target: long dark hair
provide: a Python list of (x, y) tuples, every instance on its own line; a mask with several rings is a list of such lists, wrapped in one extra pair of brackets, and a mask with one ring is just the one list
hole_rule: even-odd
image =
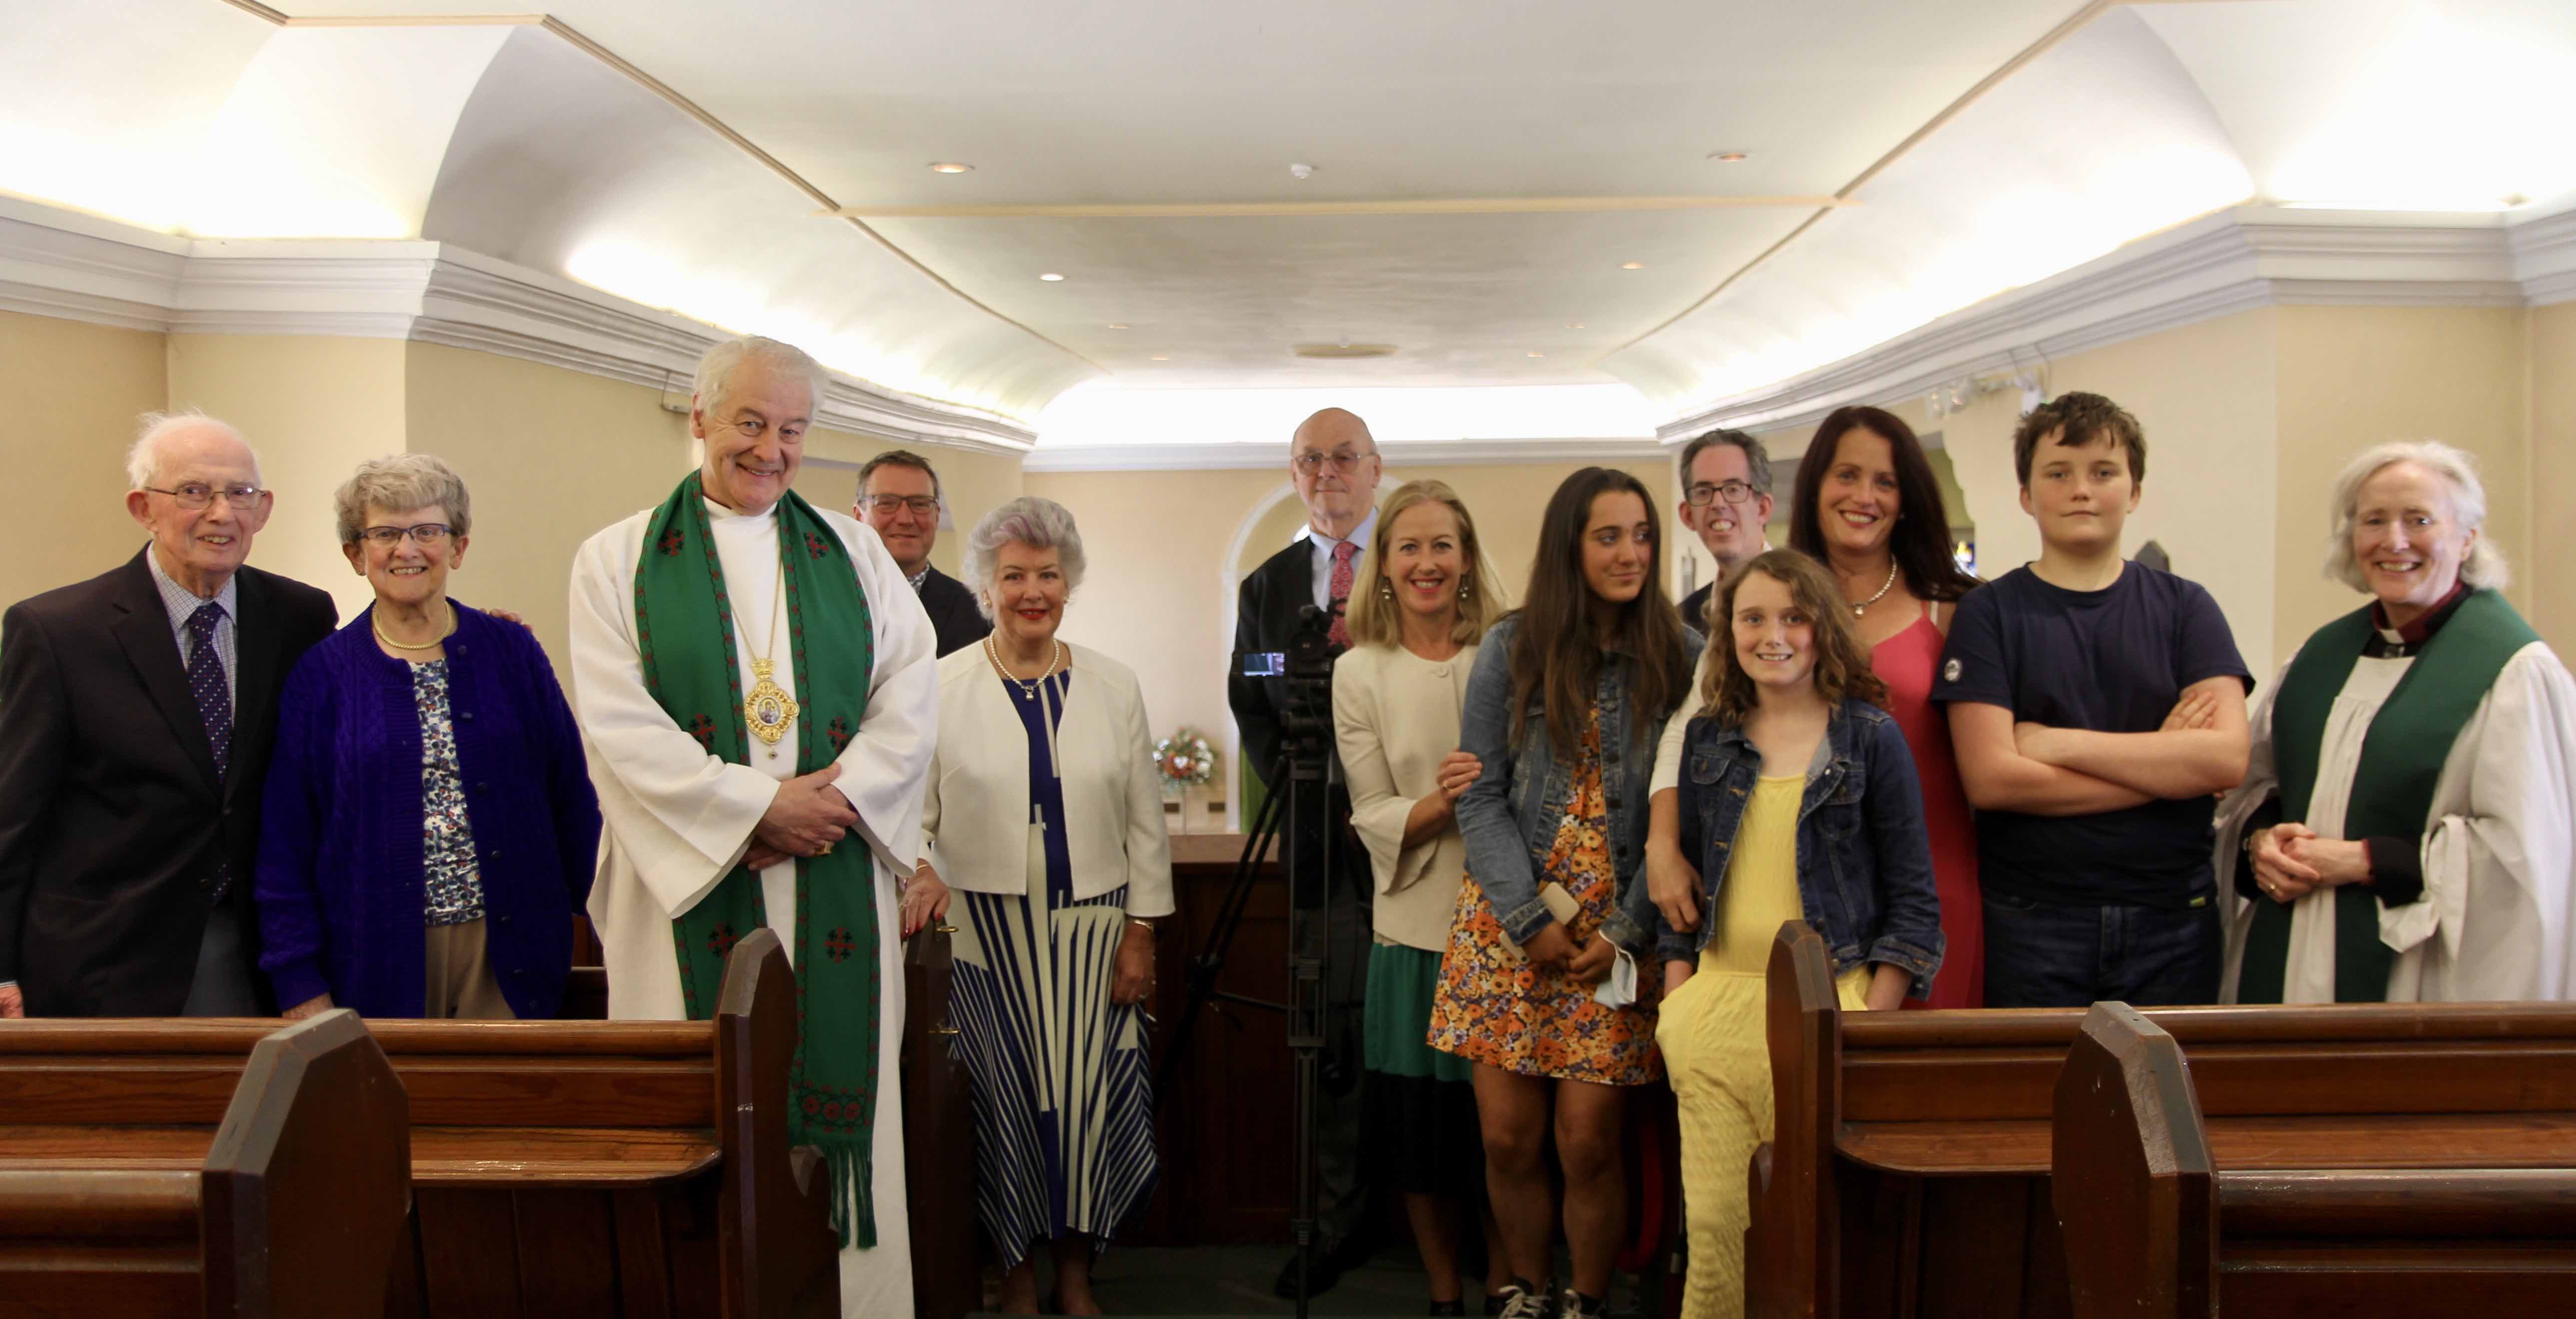
[(1587, 466), (1568, 477), (1556, 490), (1546, 508), (1510, 656), (1513, 739), (1523, 734), (1534, 696), (1544, 709), (1544, 726), (1556, 755), (1571, 759), (1606, 655), (1594, 622), (1608, 612), (1607, 650), (1627, 653), (1636, 667), (1627, 700), (1635, 716), (1628, 727), (1640, 734), (1679, 703), (1689, 684), (1682, 622), (1651, 559), (1638, 597), (1612, 606), (1593, 595), (1582, 572), (1583, 537), (1596, 498), (1603, 494), (1634, 493), (1644, 509), (1650, 538), (1660, 550), (1661, 528), (1655, 500), (1637, 478), (1616, 469)]
[(1954, 557), (1944, 499), (1920, 440), (1902, 419), (1878, 407), (1846, 406), (1826, 416), (1800, 463), (1791, 508), (1790, 546), (1829, 566), (1819, 507), (1822, 484), (1837, 458), (1840, 441), (1852, 430), (1865, 430), (1888, 441), (1898, 492), (1901, 516), (1891, 532), (1889, 551), (1910, 592), (1921, 601), (1954, 602), (1981, 583), (1958, 567)]
[(1854, 697), (1885, 708), (1888, 702), (1887, 685), (1873, 673), (1869, 649), (1862, 644), (1832, 573), (1815, 559), (1795, 550), (1773, 549), (1758, 556), (1726, 579), (1712, 601), (1711, 663), (1707, 664), (1700, 694), (1704, 710), (1724, 726), (1742, 726), (1758, 702), (1755, 683), (1743, 668), (1732, 638), (1732, 618), (1739, 589), (1752, 574), (1760, 573), (1789, 587), (1794, 603), (1811, 617), (1816, 658), (1812, 681), (1829, 710), (1838, 712), (1844, 699)]

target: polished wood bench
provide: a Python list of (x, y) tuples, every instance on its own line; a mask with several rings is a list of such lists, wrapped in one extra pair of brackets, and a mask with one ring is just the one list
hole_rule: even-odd
[[(2328, 1151), (2316, 1167), (2257, 1171), (2231, 1167), (2218, 1155), (2198, 1099), (2190, 1059), (2175, 1037), (2126, 1004), (2105, 1003), (2090, 1010), (2055, 1087), (2052, 1194), (2064, 1229), (2073, 1306), (2078, 1319), (2169, 1319), (2211, 1315), (2393, 1314), (2468, 1317), (2563, 1310), (2576, 1298), (2576, 1167), (2352, 1167), (2368, 1144)], [(2512, 1086), (2488, 1092), (2499, 1109), (2519, 1111)], [(2375, 1092), (2399, 1103), (2412, 1102), (2399, 1083)]]
[[(1768, 1025), (1777, 1117), (1775, 1140), (1758, 1150), (1749, 1171), (1748, 1300), (1756, 1316), (1963, 1315), (2047, 1319), (2073, 1314), (2063, 1238), (2049, 1188), (2056, 1078), (2086, 1016), (2081, 1009), (1842, 1013), (1835, 1000), (1827, 952), (1812, 929), (1785, 926), (1770, 959)], [(2145, 1014), (2187, 1048), (2218, 1165), (2249, 1170), (2557, 1167), (2576, 1149), (2576, 1004), (2452, 1004), (2152, 1009)]]
[[(158, 1052), (156, 1041), (113, 1026), (75, 1039), (26, 1021), (0, 1024), (0, 1042), (50, 1034), (63, 1046), (39, 1056), (11, 1051), (0, 1066), (0, 1317), (200, 1315), (237, 1319), (358, 1319), (383, 1313), (386, 1274), (409, 1202), (406, 1096), (383, 1052), (356, 1014), (342, 1009), (281, 1029), (274, 1023), (220, 1076), (209, 1077), (191, 1054)], [(114, 1108), (85, 1092), (78, 1075), (112, 1077), (119, 1101)], [(133, 1125), (99, 1126), (110, 1115)]]
[[(775, 933), (761, 928), (732, 949), (714, 1018), (699, 1022), (526, 1022), (374, 1021), (373, 1032), (409, 1095), (413, 1213), (386, 1280), (388, 1314), (486, 1319), (720, 1315), (748, 1319), (838, 1315), (838, 1276), (823, 1162), (814, 1150), (787, 1146), (787, 1085), (796, 1039), (796, 985)], [(204, 1156), (202, 1138), (140, 1118), (164, 1092), (206, 1093), (229, 1086), (250, 1046), (275, 1022), (154, 1020), (129, 1022), (35, 1021), (0, 1035), (0, 1073), (48, 1073), (60, 1102), (96, 1116), (74, 1139), (175, 1168)], [(178, 1069), (145, 1078), (52, 1057), (102, 1033), (171, 1057)]]

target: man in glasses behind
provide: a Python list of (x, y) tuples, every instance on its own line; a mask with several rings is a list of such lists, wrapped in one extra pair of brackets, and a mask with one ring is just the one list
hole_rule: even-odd
[(901, 448), (878, 454), (861, 467), (853, 515), (876, 533), (917, 594), (933, 624), (939, 657), (980, 642), (993, 628), (977, 606), (974, 593), (956, 579), (937, 570), (929, 561), (942, 516), (939, 478), (927, 458)]
[(1720, 429), (1696, 437), (1685, 446), (1681, 463), (1684, 497), (1678, 511), (1682, 524), (1694, 531), (1718, 565), (1713, 577), (1679, 603), (1684, 622), (1708, 635), (1715, 635), (1704, 615), (1714, 589), (1741, 566), (1767, 550), (1766, 529), (1773, 507), (1771, 466), (1761, 441), (1741, 431)]
[(202, 414), (148, 415), (128, 458), (127, 511), (152, 539), (133, 559), (103, 575), (18, 602), (0, 623), (0, 1016), (255, 1016), (276, 1010), (257, 971), (258, 941), (251, 900), (265, 776), (286, 676), (304, 652), (335, 629), (336, 607), (324, 591), (244, 565), (273, 505), (254, 453), (235, 428)]

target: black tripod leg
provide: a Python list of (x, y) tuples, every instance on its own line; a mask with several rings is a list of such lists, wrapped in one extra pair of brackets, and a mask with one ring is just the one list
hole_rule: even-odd
[(1265, 799), (1229, 890), (1221, 902), (1203, 949), (1189, 964), (1183, 1009), (1157, 1070), (1154, 1093), (1158, 1096), (1170, 1095), (1181, 1064), (1191, 1046), (1198, 1022), (1211, 1000), (1243, 912), (1257, 882), (1260, 860), (1276, 839), (1283, 798), (1275, 794)]

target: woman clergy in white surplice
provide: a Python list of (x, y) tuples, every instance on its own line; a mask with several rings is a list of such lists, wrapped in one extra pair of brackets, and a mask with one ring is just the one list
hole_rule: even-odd
[(2381, 444), (2356, 458), (2333, 484), (2329, 576), (2373, 595), (2372, 602), (2316, 631), (2269, 686), (2252, 717), (2254, 739), (2248, 777), (2221, 805), (2218, 865), (2236, 876), (2224, 996), (2230, 1003), (2576, 999), (2569, 943), (2576, 864), (2576, 680), (2502, 596), (2506, 565), (2481, 534), (2487, 500), (2468, 454), (2436, 442)]
[(573, 690), (605, 829), (588, 909), (604, 948), (613, 1018), (678, 1019), (710, 1016), (732, 943), (763, 924), (779, 931), (797, 976), (801, 1035), (791, 1087), (790, 1143), (818, 1146), (831, 1170), (843, 1315), (900, 1315), (913, 1311), (897, 1059), (904, 1011), (899, 936), (935, 917), (947, 900), (932, 876), (906, 882), (918, 852), (920, 795), (936, 711), (933, 629), (912, 589), (873, 533), (842, 513), (817, 510), (790, 490), (824, 374), (809, 356), (776, 340), (742, 339), (717, 346), (699, 366), (690, 424), (705, 459), (663, 503), (598, 532), (576, 553), (569, 600)]
[(1006, 1313), (1038, 1313), (1031, 1248), (1051, 1242), (1057, 1314), (1097, 1314), (1089, 1267), (1100, 1244), (1150, 1190), (1156, 1176), (1145, 999), (1153, 986), (1156, 919), (1175, 910), (1164, 816), (1138, 679), (1121, 663), (1056, 638), (1068, 598), (1083, 578), (1083, 545), (1070, 513), (1052, 501), (1024, 496), (993, 510), (968, 535), (962, 578), (996, 626), (984, 641), (940, 660), (939, 734), (924, 817), (925, 875), (935, 873), (956, 893), (952, 1017), (975, 1090), (978, 1218), (1005, 1273), (997, 1308)]

